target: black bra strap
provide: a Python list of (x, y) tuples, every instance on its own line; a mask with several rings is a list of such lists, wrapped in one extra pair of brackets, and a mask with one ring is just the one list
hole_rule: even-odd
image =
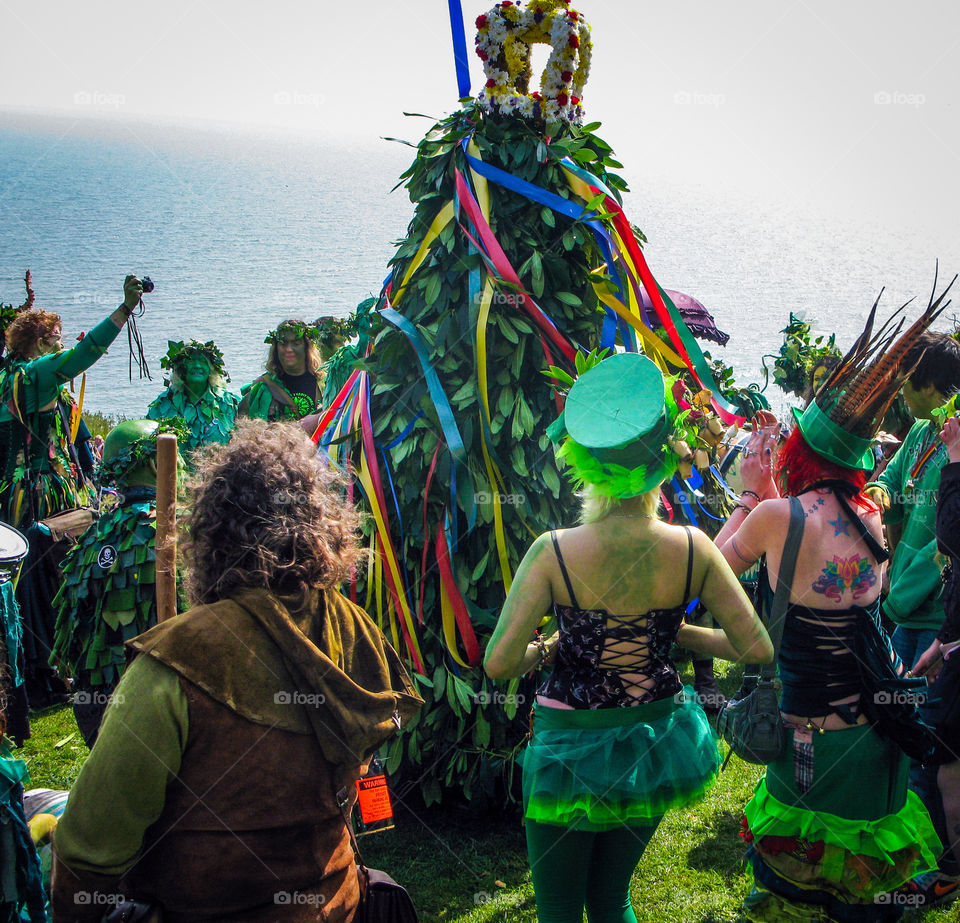
[(686, 576), (686, 582), (683, 597), (683, 605), (686, 606), (690, 601), (690, 593), (692, 580), (693, 562), (693, 541), (690, 526), (683, 526), (686, 533), (688, 546), (688, 558)]
[(559, 546), (555, 530), (551, 532), (551, 537), (558, 562), (573, 608), (579, 609), (580, 608), (573, 590), (572, 586)]

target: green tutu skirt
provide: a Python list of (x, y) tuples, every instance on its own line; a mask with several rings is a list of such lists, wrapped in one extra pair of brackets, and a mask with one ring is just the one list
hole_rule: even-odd
[[(850, 903), (871, 903), (877, 895), (892, 891), (916, 875), (936, 867), (941, 846), (929, 816), (918, 797), (907, 789), (909, 761), (894, 743), (879, 737), (868, 724), (812, 736), (812, 786), (800, 792), (791, 731), (785, 756), (768, 767), (745, 811), (745, 839), (753, 845), (755, 862), (762, 862), (775, 876), (800, 889), (824, 892)], [(766, 874), (762, 876), (768, 883), (776, 881)]]
[(597, 831), (623, 826), (650, 826), (671, 808), (686, 806), (701, 798), (715, 779), (721, 763), (717, 738), (690, 688), (680, 695), (643, 705), (625, 708), (565, 710), (535, 704), (532, 739), (522, 758), (525, 818), (541, 823)]

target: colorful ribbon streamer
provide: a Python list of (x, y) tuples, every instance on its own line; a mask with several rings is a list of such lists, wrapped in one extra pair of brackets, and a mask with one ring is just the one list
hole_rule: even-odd
[(466, 40), (463, 17), (460, 0), (448, 0), (454, 56), (455, 62), (459, 99), (463, 99), (471, 95), (470, 80)]

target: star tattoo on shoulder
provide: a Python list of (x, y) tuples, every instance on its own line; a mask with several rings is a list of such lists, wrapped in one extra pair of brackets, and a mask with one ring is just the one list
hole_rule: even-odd
[(829, 521), (829, 525), (834, 528), (834, 537), (842, 535), (845, 535), (849, 536), (849, 531), (850, 523), (838, 515), (837, 520)]

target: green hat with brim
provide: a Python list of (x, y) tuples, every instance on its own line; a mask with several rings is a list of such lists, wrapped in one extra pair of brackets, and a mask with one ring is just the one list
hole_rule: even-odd
[(579, 377), (568, 393), (563, 413), (546, 431), (554, 442), (565, 441), (558, 454), (570, 463), (578, 479), (601, 487), (611, 486), (610, 494), (622, 498), (642, 494), (656, 487), (669, 473), (669, 462), (663, 445), (673, 426), (667, 410), (665, 383), (661, 372), (651, 360), (637, 353), (620, 353), (605, 359)]
[(831, 420), (828, 415), (814, 400), (803, 412), (797, 408), (792, 408), (793, 415), (805, 441), (819, 455), (845, 468), (868, 471), (872, 470), (876, 463), (872, 447), (872, 439), (865, 438), (853, 435)]

